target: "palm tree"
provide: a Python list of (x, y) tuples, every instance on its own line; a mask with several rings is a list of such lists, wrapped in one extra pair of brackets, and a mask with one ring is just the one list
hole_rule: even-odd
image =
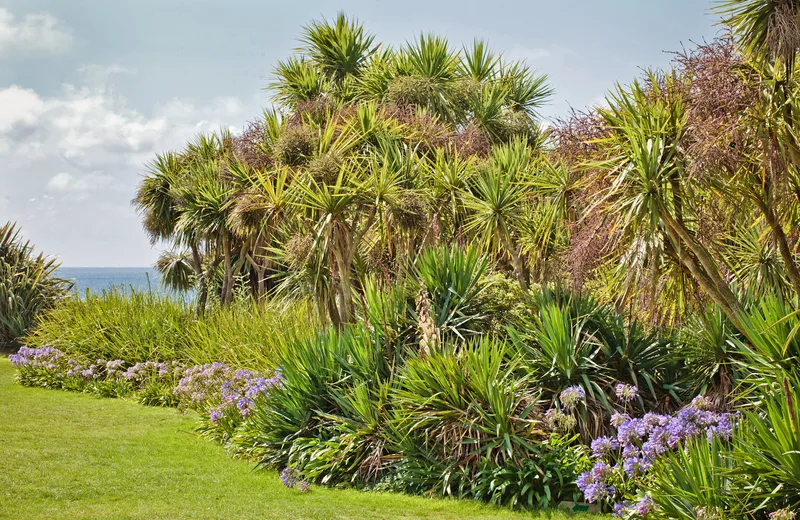
[(310, 58), (311, 62), (315, 64), (323, 76), (330, 79), (334, 84), (339, 84), (349, 76), (358, 76), (378, 47), (373, 44), (375, 36), (367, 32), (357, 20), (348, 18), (344, 13), (340, 12), (332, 23), (325, 20), (321, 21), (315, 21), (304, 27), (300, 41), (303, 45), (298, 50)]
[(471, 212), (468, 218), (466, 229), (475, 234), (476, 240), (495, 255), (501, 252), (510, 255), (514, 270), (514, 274), (523, 290), (527, 291), (529, 284), (527, 271), (518, 242), (518, 230), (522, 224), (526, 199), (524, 187), (512, 177), (496, 167), (489, 167), (473, 180), (471, 196), (466, 199), (466, 206)]
[(761, 59), (780, 60), (788, 64), (793, 64), (795, 56), (800, 45), (800, 3), (796, 0), (724, 0), (713, 9), (723, 16), (722, 24), (730, 28), (737, 37), (743, 49)]

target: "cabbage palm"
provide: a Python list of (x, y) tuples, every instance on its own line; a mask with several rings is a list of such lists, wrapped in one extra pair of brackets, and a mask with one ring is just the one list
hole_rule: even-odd
[(715, 7), (715, 11), (724, 17), (722, 23), (731, 28), (745, 50), (760, 58), (784, 60), (787, 64), (792, 63), (800, 45), (800, 4), (795, 0), (723, 0)]
[(334, 83), (340, 83), (349, 75), (358, 76), (363, 68), (377, 48), (374, 44), (374, 35), (367, 32), (357, 20), (350, 19), (343, 13), (339, 13), (332, 23), (325, 20), (319, 22), (315, 21), (305, 27), (301, 39), (302, 45), (299, 50), (309, 57), (323, 75)]
[(613, 215), (620, 230), (629, 240), (642, 236), (664, 235), (665, 252), (686, 269), (700, 286), (725, 312), (734, 324), (744, 332), (740, 322), (741, 304), (722, 275), (718, 262), (700, 241), (692, 227), (689, 200), (691, 188), (686, 185), (685, 159), (678, 144), (684, 130), (685, 107), (674, 83), (681, 80), (668, 76), (663, 78), (664, 87), (659, 86), (661, 79), (651, 75), (652, 93), (637, 81), (627, 90), (620, 88), (608, 97), (611, 107), (600, 112), (611, 132), (609, 136), (600, 141), (608, 148), (611, 158), (598, 165), (610, 174), (609, 184), (604, 201), (608, 201), (608, 212)]
[(470, 210), (466, 228), (475, 235), (477, 240), (496, 255), (502, 252), (510, 255), (514, 270), (514, 274), (523, 289), (528, 290), (528, 274), (517, 238), (519, 228), (522, 224), (525, 213), (526, 193), (523, 185), (513, 181), (511, 177), (494, 167), (490, 167), (478, 175), (472, 183), (472, 192), (465, 202), (466, 207)]

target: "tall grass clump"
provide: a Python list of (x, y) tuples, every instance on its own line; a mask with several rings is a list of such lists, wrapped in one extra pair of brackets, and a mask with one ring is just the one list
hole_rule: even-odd
[(23, 241), (15, 224), (9, 222), (0, 227), (0, 347), (15, 347), (18, 341), (33, 325), (39, 314), (52, 308), (66, 296), (71, 286), (70, 282), (59, 278), (54, 274), (60, 264), (56, 260), (34, 252), (31, 242)]
[(182, 301), (165, 297), (152, 292), (116, 289), (110, 289), (99, 295), (87, 294), (85, 299), (71, 298), (44, 315), (37, 327), (25, 340), (30, 347), (53, 347), (71, 356), (89, 359), (122, 359), (131, 363), (150, 361), (168, 361), (184, 359), (187, 334), (194, 319), (192, 309)]
[(196, 365), (217, 362), (222, 362), (232, 366), (253, 369), (271, 369), (276, 367), (282, 355), (292, 344), (311, 336), (319, 327), (317, 316), (311, 304), (302, 301), (288, 304), (275, 301), (255, 303), (248, 299), (228, 306), (208, 311), (202, 318), (194, 320), (186, 334), (182, 354), (185, 360)]

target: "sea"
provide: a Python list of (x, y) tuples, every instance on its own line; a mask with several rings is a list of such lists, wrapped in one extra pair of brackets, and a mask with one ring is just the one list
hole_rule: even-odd
[(57, 276), (73, 281), (74, 289), (79, 295), (85, 295), (87, 290), (93, 294), (100, 294), (105, 290), (116, 288), (126, 290), (164, 292), (160, 284), (161, 280), (160, 273), (152, 267), (60, 267), (57, 271)]

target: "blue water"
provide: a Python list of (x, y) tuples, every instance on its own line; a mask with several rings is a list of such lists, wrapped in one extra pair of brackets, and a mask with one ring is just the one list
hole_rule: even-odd
[(85, 294), (87, 288), (91, 293), (99, 294), (106, 290), (116, 287), (126, 290), (133, 289), (139, 291), (151, 290), (161, 292), (160, 275), (157, 270), (147, 267), (135, 268), (89, 267), (60, 267), (56, 273), (62, 278), (72, 280), (75, 285), (75, 290), (80, 294)]

